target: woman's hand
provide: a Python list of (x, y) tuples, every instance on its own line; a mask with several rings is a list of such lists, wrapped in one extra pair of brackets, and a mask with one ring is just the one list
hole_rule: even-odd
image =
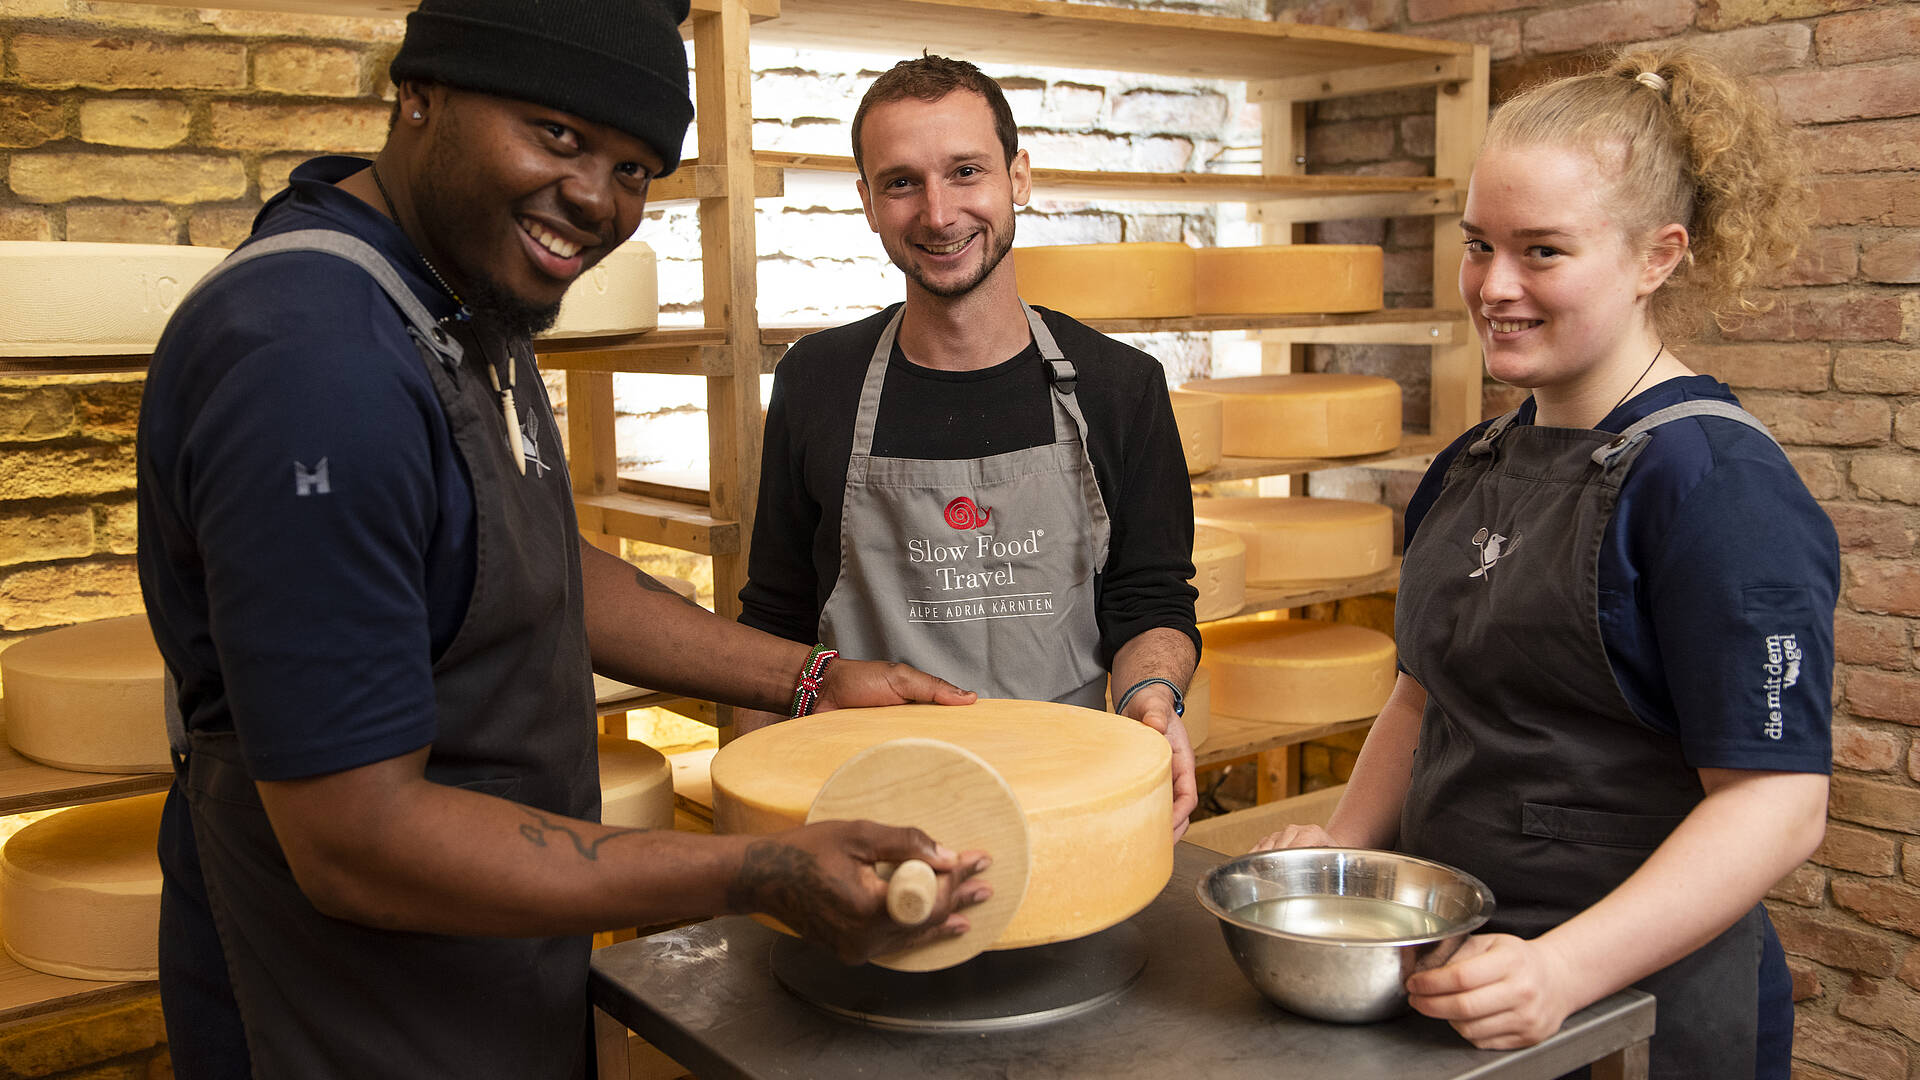
[(1336, 847), (1343, 846), (1333, 839), (1322, 826), (1311, 824), (1295, 824), (1265, 837), (1252, 848), (1254, 852), (1304, 847)]
[(1565, 959), (1550, 943), (1502, 934), (1470, 936), (1443, 966), (1414, 974), (1406, 984), (1412, 1007), (1424, 1015), (1447, 1020), (1458, 1033), (1478, 1048), (1504, 1050), (1531, 1046), (1558, 1032), (1567, 1016), (1579, 1005), (1570, 991), (1573, 982)]

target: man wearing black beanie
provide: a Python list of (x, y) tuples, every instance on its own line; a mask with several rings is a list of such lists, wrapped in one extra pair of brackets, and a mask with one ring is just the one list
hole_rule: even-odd
[[(394, 61), (396, 124), (375, 162), (327, 156), (304, 164), (259, 215), (251, 239), (179, 307), (150, 364), (139, 434), (140, 573), (149, 616), (169, 672), (168, 716), (177, 769), (162, 824), (161, 985), (175, 1074), (187, 1078), (582, 1077), (590, 1067), (587, 957), (591, 930), (762, 910), (855, 959), (965, 929), (957, 910), (985, 898), (981, 853), (951, 853), (918, 832), (842, 821), (751, 839), (600, 826), (591, 673), (759, 709), (786, 707), (803, 667), (818, 677), (820, 708), (920, 700), (965, 703), (972, 696), (904, 665), (839, 660), (710, 615), (579, 539), (553, 417), (529, 346), (572, 282), (638, 227), (650, 180), (674, 168), (692, 111), (679, 25), (687, 0), (424, 0)], [(922, 857), (943, 873), (938, 909), (921, 931), (892, 926), (872, 863)]]

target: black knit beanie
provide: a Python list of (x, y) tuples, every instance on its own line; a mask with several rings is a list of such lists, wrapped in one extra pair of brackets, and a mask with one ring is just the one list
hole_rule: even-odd
[(677, 26), (688, 14), (689, 0), (424, 0), (408, 17), (404, 40), (390, 67), (391, 79), (434, 82), (559, 109), (638, 137), (661, 157), (669, 174), (678, 166), (685, 134), (693, 115), (684, 47)]

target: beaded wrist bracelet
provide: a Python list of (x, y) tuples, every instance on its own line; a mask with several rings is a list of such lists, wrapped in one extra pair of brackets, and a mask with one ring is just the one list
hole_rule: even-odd
[(812, 649), (801, 671), (790, 713), (791, 717), (797, 718), (809, 715), (817, 704), (822, 683), (826, 669), (839, 655), (837, 651), (820, 644)]

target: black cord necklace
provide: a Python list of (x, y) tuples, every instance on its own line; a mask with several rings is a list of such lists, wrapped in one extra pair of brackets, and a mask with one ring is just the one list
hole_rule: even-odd
[[(434, 265), (419, 248), (416, 243), (416, 251), (438, 285), (460, 308), (459, 317), (465, 318), (467, 308), (460, 296), (447, 282)], [(377, 165), (370, 165), (369, 170), (391, 217), (397, 226), (401, 226), (396, 207), (377, 169)]]
[(1664, 351), (1664, 343), (1661, 343), (1653, 358), (1641, 374), (1615, 404), (1603, 415), (1603, 419), (1619, 408), (1645, 378)]

